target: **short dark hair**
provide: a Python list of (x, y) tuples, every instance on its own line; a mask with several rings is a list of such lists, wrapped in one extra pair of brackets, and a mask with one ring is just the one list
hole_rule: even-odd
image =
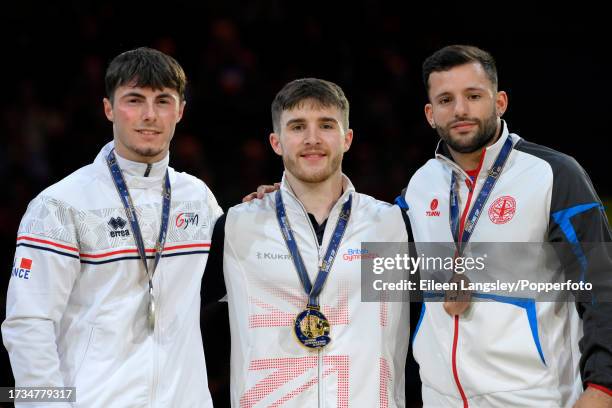
[(160, 90), (164, 88), (175, 89), (183, 101), (185, 98), (185, 90), (187, 82), (185, 73), (177, 61), (173, 58), (157, 50), (146, 47), (141, 47), (120, 54), (111, 61), (106, 71), (105, 80), (105, 85), (107, 96), (111, 101), (117, 88), (124, 85), (132, 85)]
[(283, 111), (292, 109), (298, 106), (304, 101), (311, 98), (323, 107), (337, 107), (342, 114), (343, 125), (348, 131), (349, 119), (349, 103), (342, 89), (336, 84), (332, 82), (315, 78), (304, 78), (291, 81), (284, 86), (277, 94), (272, 103), (271, 108), (273, 127), (275, 132), (279, 133), (281, 128), (280, 123), (280, 118)]
[(457, 66), (475, 62), (479, 63), (483, 68), (487, 76), (493, 85), (494, 89), (497, 90), (498, 82), (497, 71), (495, 61), (491, 54), (475, 46), (463, 45), (451, 45), (438, 50), (424, 61), (422, 69), (423, 80), (426, 90), (429, 91), (429, 80), (430, 74), (434, 72), (447, 71)]

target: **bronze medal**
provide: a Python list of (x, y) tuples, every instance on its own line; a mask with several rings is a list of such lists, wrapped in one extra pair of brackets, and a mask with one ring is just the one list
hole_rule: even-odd
[(463, 274), (453, 273), (452, 277), (449, 281), (449, 283), (456, 285), (456, 289), (447, 290), (445, 293), (445, 297), (444, 308), (447, 313), (452, 316), (464, 314), (463, 313), (467, 310), (470, 305), (472, 295), (471, 291), (463, 288), (469, 286), (470, 282), (469, 278)]

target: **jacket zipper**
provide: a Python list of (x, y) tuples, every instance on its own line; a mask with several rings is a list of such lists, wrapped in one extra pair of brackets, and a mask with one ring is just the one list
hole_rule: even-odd
[[(318, 349), (317, 352), (317, 390), (318, 408), (323, 408), (324, 402), (322, 391), (323, 384), (322, 383), (322, 368), (323, 370), (322, 363), (323, 361), (322, 350)], [(293, 194), (293, 197), (299, 204), (303, 211), (303, 214), (306, 218), (307, 222), (310, 227), (317, 248), (318, 256), (318, 260), (317, 267), (319, 268), (321, 264), (322, 255), (321, 250), (316, 233), (305, 208), (301, 202)], [(344, 194), (339, 198), (338, 203), (343, 198)], [(330, 217), (332, 212), (334, 208), (330, 212)], [(329, 223), (326, 226), (326, 231), (329, 224)], [(328, 218), (329, 221), (329, 215)]]
[[(318, 408), (323, 408), (322, 382), (322, 350), (318, 349), (317, 352), (317, 404)], [(322, 255), (321, 250), (316, 233), (306, 210), (302, 203), (297, 200), (302, 208), (304, 216), (305, 216), (314, 238), (317, 249), (318, 260), (317, 263), (317, 268), (320, 268), (321, 264)]]
[[(456, 359), (456, 354), (458, 341), (459, 329), (459, 315), (454, 315), (454, 330), (452, 350), (452, 370), (454, 379), (462, 400), (464, 408), (468, 408), (468, 402), (458, 376), (457, 364)], [(469, 190), (468, 199), (462, 215), (460, 224), (459, 241), (460, 243), (462, 237), (464, 226), (466, 216), (469, 209), (473, 193), (475, 187), (475, 183), (469, 185)]]
[(317, 384), (318, 382), (318, 406), (319, 408), (323, 408), (324, 406), (323, 390), (322, 375), (323, 364), (322, 363), (322, 351), (320, 348), (318, 351), (317, 349), (318, 361), (318, 368), (317, 373), (318, 379)]
[(468, 408), (469, 407), (467, 398), (461, 385), (458, 375), (456, 360), (456, 352), (458, 340), (459, 326), (459, 316), (455, 314), (454, 319), (454, 332), (452, 352), (452, 365), (453, 375), (463, 403), (463, 408)]
[(152, 396), (151, 407), (156, 407), (156, 398), (158, 383), (158, 353), (156, 352), (157, 336), (157, 327), (159, 323), (159, 308), (156, 311), (156, 320), (152, 335), (152, 339), (153, 369), (153, 378), (151, 394)]
[(161, 335), (160, 328), (161, 318), (161, 312), (159, 299), (161, 295), (162, 278), (159, 274), (157, 282), (154, 286), (158, 292), (154, 294), (156, 302), (155, 319), (152, 336), (153, 342), (153, 382), (152, 393), (153, 399), (151, 405), (154, 407), (159, 406), (158, 402), (157, 393), (159, 385), (159, 354), (156, 345), (161, 343), (159, 338)]
[[(464, 408), (468, 408), (469, 406), (468, 401), (458, 376), (458, 371), (457, 367), (456, 354), (458, 342), (459, 330), (459, 322), (460, 316), (455, 314), (454, 319), (454, 330), (452, 350), (452, 370), (454, 379), (462, 400)], [(480, 173), (486, 152), (484, 150), (479, 163), (477, 174), (473, 181), (471, 179), (461, 168), (461, 172), (467, 176), (465, 180), (469, 190), (468, 197), (461, 219), (459, 228), (458, 241), (461, 242), (462, 236), (464, 231), (465, 221), (470, 207), (473, 194), (476, 188), (476, 184)]]

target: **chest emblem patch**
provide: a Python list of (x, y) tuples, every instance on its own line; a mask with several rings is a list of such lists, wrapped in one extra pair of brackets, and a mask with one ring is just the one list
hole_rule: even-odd
[(493, 202), (489, 208), (488, 213), (490, 219), (493, 223), (498, 224), (504, 224), (510, 221), (514, 217), (516, 210), (516, 202), (514, 198), (510, 196), (503, 196), (498, 198)]

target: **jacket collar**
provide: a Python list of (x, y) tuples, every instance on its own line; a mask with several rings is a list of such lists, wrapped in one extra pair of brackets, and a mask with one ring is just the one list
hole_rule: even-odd
[[(356, 191), (352, 183), (348, 177), (344, 173), (342, 174), (343, 186), (343, 192), (337, 201), (332, 208), (328, 217), (328, 220), (336, 213), (340, 211), (341, 208), (345, 201), (349, 198), (350, 194)], [(285, 206), (291, 205), (300, 207), (306, 212), (305, 208), (301, 202), (297, 197), (293, 191), (287, 180), (285, 172), (283, 174), (280, 190), (283, 192), (284, 197), (288, 196), (291, 197), (291, 200), (284, 200)]]
[[(521, 137), (509, 133), (506, 122), (503, 120), (501, 121), (502, 129), (501, 135), (495, 143), (485, 148), (485, 152), (481, 160), (480, 170), (478, 174), (478, 178), (485, 178), (492, 167), (507, 138), (511, 137), (514, 146)], [(462, 174), (465, 178), (469, 179), (469, 177), (465, 171), (453, 160), (447, 145), (444, 141), (440, 140), (438, 143), (435, 154), (436, 159), (440, 161), (447, 166), (451, 167), (451, 169)]]
[[(136, 162), (128, 160), (122, 157), (115, 152), (118, 164), (122, 171), (124, 177), (129, 188), (147, 188), (160, 186), (167, 169), (172, 169), (168, 167), (169, 160), (169, 153), (160, 161), (150, 165), (145, 163)], [(95, 163), (104, 167), (105, 171), (108, 172), (106, 158), (110, 152), (114, 147), (114, 140), (104, 146), (98, 154), (94, 162)], [(145, 175), (149, 166), (150, 168), (147, 177)]]

